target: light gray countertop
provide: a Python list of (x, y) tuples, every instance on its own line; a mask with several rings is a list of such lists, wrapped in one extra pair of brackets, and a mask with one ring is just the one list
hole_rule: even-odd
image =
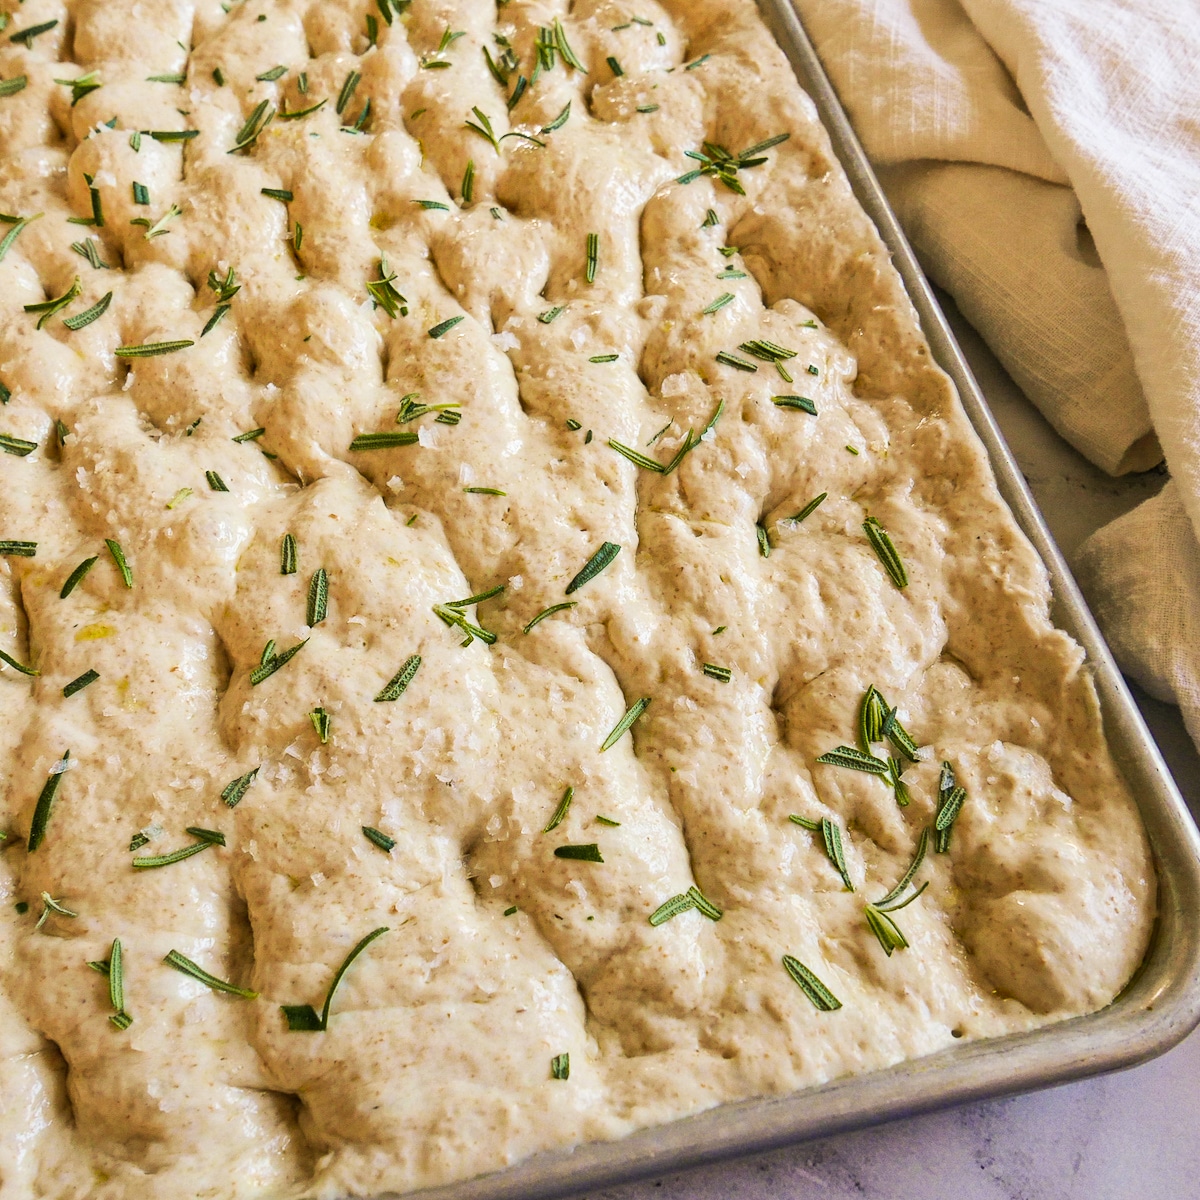
[[(1185, 1200), (1200, 1195), (1200, 1035), (1198, 1031), (1163, 1057), (1135, 1069), (1025, 1096), (956, 1108), (708, 1168), (587, 1194), (589, 1200), (996, 1200)], [(1092, 466), (1063, 441), (1030, 404), (944, 295), (943, 302), (964, 350), (1055, 537), (1068, 559), (1088, 534), (1159, 490), (1165, 477), (1154, 472), (1115, 481)], [(1200, 760), (1175, 709), (1148, 698), (1135, 688), (1135, 695), (1194, 815), (1200, 813)]]

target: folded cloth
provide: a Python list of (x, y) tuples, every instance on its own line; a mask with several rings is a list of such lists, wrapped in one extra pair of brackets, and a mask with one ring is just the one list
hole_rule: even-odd
[(1200, 631), (1200, 156), (1200, 105), (1193, 79), (1200, 56), (1200, 2), (1186, 0), (794, 0), (926, 269), (950, 292), (1020, 385), (1068, 440), (1109, 473), (1148, 468), (1164, 453), (1174, 481), (1173, 489), (1098, 533), (1083, 549), (1079, 570), (1121, 663), (1157, 695), (1180, 701), (1199, 744), (1200, 638), (1191, 637), (1165, 652), (1169, 631)]

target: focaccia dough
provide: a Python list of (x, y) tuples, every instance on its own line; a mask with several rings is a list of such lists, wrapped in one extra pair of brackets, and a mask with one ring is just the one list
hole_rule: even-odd
[[(1050, 623), (1047, 574), (999, 497), (985, 457), (815, 114), (748, 0), (4, 0), (0, 74), (0, 540), (37, 542), (35, 554), (0, 554), (0, 649), (37, 676), (0, 663), (6, 847), (0, 853), (0, 1196), (21, 1198), (335, 1197), (423, 1187), (494, 1170), (540, 1150), (623, 1134), (728, 1101), (789, 1091), (1100, 1008), (1119, 991), (1143, 957), (1156, 902), (1149, 846), (1110, 757), (1081, 649)], [(923, 749), (905, 771), (906, 808), (885, 778), (816, 761), (857, 738), (859, 705), (874, 685)], [(945, 853), (930, 851), (913, 882), (929, 887), (894, 919), (910, 945), (886, 956), (863, 907), (899, 882), (936, 815), (943, 760), (968, 793)], [(362, 937), (383, 926), (338, 987), (325, 1031), (290, 1030), (280, 1005), (321, 1007), (335, 972)], [(190, 826), (224, 834), (220, 845), (155, 870), (131, 862), (191, 845)], [(783, 968), (785, 954), (815, 973), (843, 1007), (821, 1012)], [(865, 535), (869, 516), (891, 535), (909, 582), (899, 588)], [(172, 949), (258, 998), (225, 994), (163, 962)], [(722, 914), (647, 918), (694, 884)], [(104, 966), (120, 939), (127, 1029), (118, 1028)], [(790, 814), (841, 830), (849, 891), (823, 841)], [(41, 845), (26, 849), (39, 797), (52, 777), (59, 783)], [(568, 595), (567, 586), (606, 541), (621, 547), (611, 564)], [(700, 169), (787, 133), (733, 173)], [(738, 347), (757, 339), (794, 351), (781, 368)], [(375, 699), (414, 654), (421, 666), (396, 700)], [(609, 750), (604, 739), (642, 697), (650, 706)], [(413, 444), (353, 448), (370, 433), (415, 433)], [(556, 857), (556, 847), (595, 845), (602, 861)], [(299, 645), (277, 671), (253, 683), (254, 669)], [(574, 798), (560, 825), (543, 833), (568, 785)], [(295, 538), (297, 571), (280, 573), (286, 534)], [(779, 395), (811, 399), (817, 415), (772, 402)], [(65, 597), (64, 581), (90, 557), (98, 560)], [(612, 441), (667, 467), (636, 466)]]

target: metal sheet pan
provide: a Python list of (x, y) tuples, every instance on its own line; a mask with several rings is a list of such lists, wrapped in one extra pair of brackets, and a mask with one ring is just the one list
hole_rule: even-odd
[(1166, 767), (1001, 434), (789, 0), (757, 0), (764, 17), (818, 110), (856, 195), (886, 243), (918, 313), (936, 361), (952, 377), (968, 415), (986, 449), (1002, 495), (1048, 568), (1054, 595), (1054, 621), (1083, 645), (1101, 702), (1110, 747), (1138, 803), (1154, 853), (1158, 876), (1158, 917), (1146, 959), (1127, 989), (1106, 1009), (1023, 1034), (973, 1042), (886, 1069), (785, 1096), (727, 1105), (616, 1141), (538, 1155), (502, 1172), (419, 1193), (423, 1200), (543, 1200), (760, 1151), (964, 1102), (1031, 1090), (1141, 1063), (1171, 1048), (1200, 1022), (1200, 839)]

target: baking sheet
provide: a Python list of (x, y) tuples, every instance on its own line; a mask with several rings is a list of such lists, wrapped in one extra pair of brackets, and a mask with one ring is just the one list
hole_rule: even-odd
[(1109, 744), (1139, 806), (1158, 868), (1158, 917), (1146, 959), (1126, 990), (1106, 1009), (1023, 1034), (973, 1042), (886, 1069), (784, 1096), (727, 1105), (622, 1139), (538, 1155), (500, 1173), (417, 1193), (423, 1200), (543, 1200), (747, 1154), (955, 1104), (1031, 1090), (1141, 1063), (1171, 1048), (1200, 1022), (1200, 903), (1200, 838), (1111, 656), (995, 422), (789, 0), (757, 0), (763, 15), (817, 109), (856, 195), (892, 253), (937, 362), (953, 379), (966, 411), (989, 456), (1001, 493), (1048, 568), (1054, 595), (1053, 619), (1084, 647), (1100, 699)]

